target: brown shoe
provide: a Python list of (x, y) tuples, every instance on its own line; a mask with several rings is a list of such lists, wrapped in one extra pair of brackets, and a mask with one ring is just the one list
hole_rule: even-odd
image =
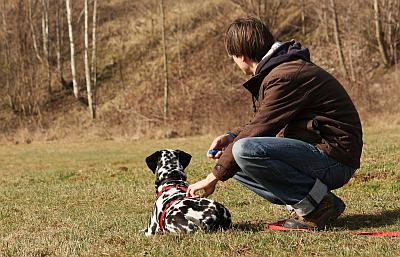
[(324, 229), (328, 225), (333, 222), (342, 214), (345, 209), (345, 205), (343, 201), (338, 197), (329, 191), (328, 193), (322, 200), (316, 209), (310, 213), (303, 217), (291, 218), (287, 219), (283, 225), (283, 226), (287, 228), (302, 229)]

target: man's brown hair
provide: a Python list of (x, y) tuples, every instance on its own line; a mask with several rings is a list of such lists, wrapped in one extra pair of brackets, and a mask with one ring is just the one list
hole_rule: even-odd
[(240, 56), (244, 55), (254, 61), (260, 62), (264, 56), (268, 51), (274, 43), (274, 39), (271, 33), (265, 24), (260, 20), (256, 18), (252, 17), (247, 17), (245, 18), (239, 18), (233, 21), (228, 28), (225, 35), (225, 41), (226, 49), (229, 55)]

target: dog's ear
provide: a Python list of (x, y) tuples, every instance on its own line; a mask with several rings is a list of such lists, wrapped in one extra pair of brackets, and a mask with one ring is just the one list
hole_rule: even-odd
[(147, 165), (152, 172), (155, 173), (158, 163), (158, 161), (161, 156), (161, 151), (157, 151), (152, 154), (153, 155), (148, 156), (145, 160)]
[(176, 151), (178, 155), (179, 161), (183, 167), (184, 170), (189, 164), (192, 156), (189, 154), (181, 150), (178, 150)]

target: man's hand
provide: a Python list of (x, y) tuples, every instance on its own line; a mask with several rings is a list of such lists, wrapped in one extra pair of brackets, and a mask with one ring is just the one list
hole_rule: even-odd
[(215, 190), (216, 185), (218, 181), (218, 180), (213, 173), (210, 173), (206, 178), (195, 183), (196, 184), (189, 185), (186, 195), (188, 197), (196, 197), (196, 192), (199, 190), (203, 189), (204, 190), (204, 194), (203, 192), (202, 197), (207, 197), (212, 194)]
[[(223, 149), (231, 143), (233, 140), (232, 136), (226, 134), (217, 137), (213, 140), (212, 144), (211, 144), (209, 149), (213, 150), (214, 149)], [(222, 151), (218, 151), (217, 154), (213, 155), (209, 153), (207, 155), (208, 158), (215, 159), (213, 160), (219, 159), (223, 152), (223, 150)]]

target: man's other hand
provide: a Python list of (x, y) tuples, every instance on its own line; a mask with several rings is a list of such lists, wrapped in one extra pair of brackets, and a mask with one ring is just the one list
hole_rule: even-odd
[(189, 185), (186, 195), (188, 197), (194, 197), (198, 196), (196, 194), (197, 191), (203, 189), (204, 191), (202, 195), (200, 196), (204, 197), (207, 197), (212, 194), (215, 190), (216, 185), (218, 181), (218, 180), (213, 173), (210, 173), (206, 178), (195, 183), (191, 185)]

